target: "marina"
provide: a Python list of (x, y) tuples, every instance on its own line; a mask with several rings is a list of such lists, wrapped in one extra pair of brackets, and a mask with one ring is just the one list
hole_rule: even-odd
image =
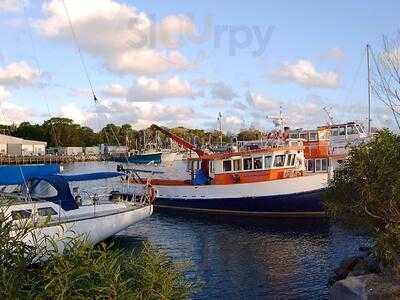
[(395, 22), (400, 6), (395, 0), (372, 2), (362, 8), (354, 1), (323, 2), (293, 1), (241, 3), (227, 0), (194, 2), (180, 1), (161, 3), (139, 0), (0, 0), (0, 299), (197, 299), (400, 299), (400, 32)]

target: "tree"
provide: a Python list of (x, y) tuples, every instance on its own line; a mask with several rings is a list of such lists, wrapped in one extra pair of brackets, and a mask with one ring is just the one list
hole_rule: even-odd
[(238, 134), (237, 139), (241, 141), (259, 140), (260, 139), (262, 135), (260, 131), (255, 129), (245, 129), (247, 130), (243, 130)]
[(335, 175), (328, 188), (325, 201), (327, 212), (332, 217), (362, 228), (369, 229), (376, 242), (376, 254), (383, 262), (391, 264), (400, 257), (400, 136), (393, 133), (388, 130), (382, 130), (375, 135), (372, 140), (351, 150), (349, 157), (342, 168), (336, 171)]
[(372, 89), (377, 98), (389, 108), (392, 112), (395, 122), (400, 131), (400, 31), (396, 37), (390, 40), (386, 37), (383, 38), (383, 50), (377, 59), (374, 54), (373, 58), (375, 66), (372, 83)]

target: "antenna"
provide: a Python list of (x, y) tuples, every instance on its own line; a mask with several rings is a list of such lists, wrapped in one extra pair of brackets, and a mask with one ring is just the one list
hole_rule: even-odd
[(367, 61), (368, 73), (368, 135), (370, 135), (371, 131), (371, 79), (370, 60), (370, 46), (368, 43), (366, 46)]
[(283, 132), (284, 130), (284, 126), (287, 122), (287, 118), (283, 116), (282, 107), (281, 105), (280, 108), (279, 116), (268, 116), (267, 114), (266, 119), (267, 119), (272, 121), (275, 127), (278, 131)]
[(222, 116), (221, 112), (218, 113), (218, 117), (217, 119), (219, 124), (220, 138), (220, 145), (222, 146), (223, 135), (222, 130)]
[(324, 106), (323, 109), (323, 110), (326, 114), (328, 118), (328, 124), (329, 126), (333, 125), (334, 122), (335, 124), (334, 119), (330, 110), (328, 107)]

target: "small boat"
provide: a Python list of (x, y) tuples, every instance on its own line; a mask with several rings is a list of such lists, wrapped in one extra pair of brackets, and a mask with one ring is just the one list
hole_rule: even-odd
[(328, 170), (315, 172), (305, 172), (304, 146), (301, 139), (288, 139), (270, 147), (231, 152), (207, 153), (173, 134), (163, 128), (153, 125), (153, 129), (159, 130), (187, 149), (197, 153), (197, 158), (189, 159), (188, 170), (191, 176), (187, 180), (167, 179), (131, 179), (133, 183), (139, 186), (150, 183), (156, 192), (155, 199), (155, 207), (163, 209), (187, 210), (197, 212), (250, 215), (256, 215), (272, 217), (281, 217), (294, 216), (298, 217), (323, 216), (322, 194), (327, 185), (328, 179)]
[(157, 152), (149, 151), (143, 152), (139, 151), (135, 151), (124, 155), (120, 155), (116, 157), (113, 157), (113, 160), (119, 162), (125, 163), (142, 164), (149, 164), (153, 163), (156, 164), (160, 164), (162, 160), (162, 152)]
[(0, 186), (3, 186), (0, 195), (0, 209), (14, 223), (27, 223), (33, 227), (32, 235), (28, 236), (24, 242), (31, 243), (45, 237), (55, 238), (58, 249), (62, 250), (65, 242), (72, 237), (82, 236), (88, 239), (91, 243), (96, 244), (108, 238), (151, 215), (153, 210), (152, 200), (146, 190), (137, 191), (131, 188), (126, 183), (122, 184), (119, 179), (117, 183), (122, 185), (120, 190), (115, 189), (115, 181), (110, 189), (103, 184), (95, 192), (92, 185), (90, 190), (80, 189), (80, 186), (69, 187), (80, 182), (87, 182), (124, 177), (126, 173), (114, 172), (107, 172), (73, 175), (66, 175), (60, 174), (60, 167), (56, 165), (39, 165), (35, 166), (12, 166), (0, 167)]

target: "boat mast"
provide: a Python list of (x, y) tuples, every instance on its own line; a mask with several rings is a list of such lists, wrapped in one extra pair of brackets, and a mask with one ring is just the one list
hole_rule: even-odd
[(222, 147), (223, 141), (222, 125), (222, 116), (221, 112), (219, 112), (218, 119), (219, 123), (220, 139), (220, 144)]
[(368, 43), (366, 46), (367, 61), (368, 75), (368, 135), (372, 134), (371, 133), (371, 79), (370, 60), (370, 46)]

